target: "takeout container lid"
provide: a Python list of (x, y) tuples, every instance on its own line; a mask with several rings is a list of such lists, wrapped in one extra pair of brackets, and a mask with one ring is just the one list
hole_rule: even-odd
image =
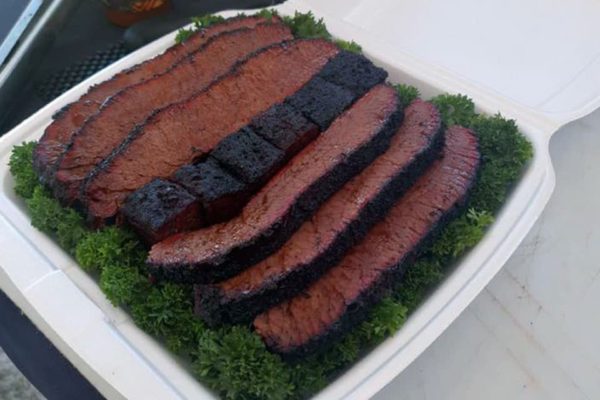
[(593, 0), (574, 0), (569, 2), (505, 0), (500, 2), (473, 0), (446, 1), (440, 0), (327, 0), (290, 0), (286, 5), (299, 9), (308, 9), (325, 18), (327, 23), (335, 21), (341, 31), (356, 27), (356, 36), (365, 33), (394, 51), (392, 57), (409, 56), (446, 70), (457, 78), (495, 95), (501, 97), (531, 113), (536, 113), (548, 119), (556, 129), (564, 124), (587, 115), (600, 106), (600, 3)]
[[(392, 0), (365, 1), (357, 0), (291, 0), (277, 7), (283, 14), (311, 10), (324, 21), (335, 36), (361, 44), (366, 54), (389, 71), (391, 80), (416, 85), (425, 99), (441, 92), (463, 93), (473, 98), (480, 111), (514, 118), (535, 148), (534, 158), (487, 235), (459, 264), (450, 276), (411, 316), (401, 330), (376, 348), (317, 396), (323, 399), (349, 398), (362, 399), (373, 395), (407, 366), (452, 322), (493, 277), (516, 248), (542, 211), (554, 188), (554, 173), (548, 151), (550, 136), (561, 126), (594, 110), (600, 103), (599, 25), (600, 5), (592, 1), (574, 0), (570, 2), (522, 2), (511, 0), (500, 2), (425, 0), (420, 1)], [(188, 373), (184, 366), (155, 341), (137, 328), (126, 313), (111, 306), (93, 280), (48, 237), (31, 226), (23, 205), (15, 195), (7, 164), (12, 146), (39, 137), (55, 111), (78, 98), (90, 85), (105, 80), (120, 70), (156, 55), (174, 42), (174, 33), (155, 41), (88, 79), (43, 108), (0, 139), (0, 287), (100, 392), (108, 398), (154, 399), (210, 398), (211, 394)]]

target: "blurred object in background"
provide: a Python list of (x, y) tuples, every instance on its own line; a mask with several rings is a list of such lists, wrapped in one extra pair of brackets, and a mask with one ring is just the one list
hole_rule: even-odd
[(2, 0), (0, 3), (0, 64), (1, 66), (17, 42), (20, 40), (21, 36), (25, 31), (28, 25), (42, 4), (42, 0)]
[(142, 20), (156, 16), (165, 13), (171, 9), (171, 0), (102, 0), (106, 7), (106, 15), (109, 21), (118, 26), (127, 27), (132, 25)]

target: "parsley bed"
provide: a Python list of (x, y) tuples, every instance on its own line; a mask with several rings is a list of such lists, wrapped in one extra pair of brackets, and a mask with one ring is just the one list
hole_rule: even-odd
[[(267, 351), (259, 337), (246, 326), (231, 326), (211, 330), (193, 315), (191, 285), (178, 285), (170, 283), (154, 283), (149, 280), (144, 263), (147, 251), (134, 234), (120, 227), (113, 226), (92, 232), (86, 227), (82, 216), (72, 209), (62, 207), (38, 181), (32, 166), (32, 153), (36, 142), (28, 142), (14, 148), (9, 163), (15, 183), (15, 191), (25, 202), (30, 213), (32, 225), (55, 238), (61, 247), (74, 256), (80, 266), (95, 277), (106, 296), (114, 305), (125, 308), (139, 327), (165, 344), (173, 353), (190, 361), (193, 375), (200, 381), (227, 399), (264, 399), (306, 398), (324, 387), (338, 374), (383, 340), (400, 329), (407, 317), (444, 278), (456, 260), (481, 239), (532, 155), (532, 146), (520, 133), (514, 121), (505, 119), (499, 115), (489, 116), (475, 114), (473, 102), (465, 96), (444, 94), (430, 100), (440, 108), (445, 125), (459, 124), (470, 127), (477, 133), (484, 163), (467, 211), (453, 220), (407, 272), (400, 286), (371, 311), (367, 320), (327, 351), (292, 364)], [(331, 38), (322, 21), (316, 19), (310, 14), (297, 14), (293, 17), (283, 18), (297, 36)], [(418, 97), (417, 88), (398, 84), (396, 88), (405, 104)], [(220, 21), (219, 17), (201, 17), (194, 21), (197, 29)], [(335, 41), (341, 46), (352, 51), (360, 51), (360, 47), (352, 42)], [(180, 42), (194, 31), (182, 30), (177, 37)], [(262, 11), (263, 16), (273, 16), (271, 11)]]

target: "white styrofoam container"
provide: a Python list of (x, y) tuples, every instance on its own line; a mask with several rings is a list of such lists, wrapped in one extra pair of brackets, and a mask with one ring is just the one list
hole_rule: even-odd
[[(549, 137), (561, 126), (594, 110), (600, 103), (600, 45), (590, 40), (580, 46), (576, 39), (598, 38), (600, 7), (592, 0), (575, 0), (562, 6), (550, 0), (524, 4), (516, 0), (502, 2), (423, 0), (419, 2), (404, 0), (332, 0), (324, 4), (316, 0), (291, 0), (278, 8), (282, 14), (311, 10), (324, 19), (333, 35), (361, 44), (366, 55), (388, 70), (391, 81), (409, 83), (418, 87), (425, 98), (442, 92), (463, 93), (473, 98), (480, 112), (501, 114), (516, 120), (521, 130), (533, 144), (536, 155), (485, 238), (462, 260), (456, 269), (411, 317), (399, 332), (380, 345), (317, 396), (323, 399), (350, 398), (362, 399), (374, 394), (405, 368), (454, 320), (493, 277), (516, 248), (542, 211), (554, 188), (554, 173), (548, 151)], [(158, 343), (137, 328), (124, 312), (111, 306), (93, 280), (80, 270), (76, 263), (49, 238), (32, 227), (23, 205), (14, 195), (13, 182), (6, 166), (12, 147), (24, 141), (38, 139), (56, 110), (78, 98), (92, 84), (105, 80), (119, 70), (158, 54), (173, 43), (174, 34), (170, 34), (135, 52), (85, 81), (43, 108), (0, 139), (0, 287), (53, 343), (105, 397), (112, 399), (155, 399), (212, 398), (212, 394), (198, 383), (174, 357)], [(543, 4), (548, 5), (544, 22), (534, 20)], [(579, 6), (575, 16), (572, 10), (574, 2)]]

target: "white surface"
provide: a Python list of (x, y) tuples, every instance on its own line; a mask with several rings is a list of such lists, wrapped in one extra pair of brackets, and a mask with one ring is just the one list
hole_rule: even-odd
[(332, 0), (325, 2), (321, 0), (304, 0), (316, 9), (320, 9), (372, 33), (381, 41), (432, 64), (441, 66), (483, 87), (525, 107), (542, 111), (555, 120), (565, 122), (584, 110), (588, 112), (597, 107), (600, 93), (600, 26), (600, 2), (593, 0), (558, 1), (554, 0), (505, 0), (501, 1), (485, 0)]
[[(0, 252), (0, 286), (83, 374), (107, 397), (137, 399), (204, 398), (209, 395), (166, 351), (133, 326), (126, 315), (113, 309), (84, 274), (77, 273), (73, 261), (44, 235), (29, 226), (29, 219), (12, 193), (12, 183), (5, 166), (10, 148), (23, 140), (38, 138), (53, 112), (81, 95), (90, 84), (104, 80), (119, 70), (156, 54), (172, 43), (173, 35), (169, 35), (127, 57), (66, 93), (0, 139), (0, 227), (0, 243), (10, 252)], [(446, 68), (432, 65), (330, 15), (323, 14), (332, 32), (342, 38), (356, 40), (375, 61), (387, 68), (393, 81), (402, 81), (417, 85), (426, 97), (444, 91), (465, 93), (472, 97), (481, 111), (492, 113), (500, 111), (506, 116), (517, 119), (521, 129), (534, 144), (535, 156), (525, 175), (487, 236), (461, 263), (459, 267), (411, 318), (400, 332), (377, 348), (322, 393), (321, 398), (364, 398), (373, 394), (390, 381), (421, 353), (464, 309), (480, 292), (502, 266), (526, 234), (546, 204), (554, 185), (554, 175), (547, 151), (549, 136), (562, 121), (555, 120), (486, 90), (475, 82), (453, 75)], [(306, 11), (305, 4), (298, 0), (285, 4), (282, 9), (296, 7)], [(69, 319), (64, 317), (65, 308), (69, 308)], [(93, 345), (88, 340), (92, 331), (94, 336)], [(584, 112), (575, 108), (576, 113)]]
[(551, 140), (551, 154), (556, 170), (556, 189), (542, 216), (504, 268), (453, 324), (410, 366), (377, 396), (375, 400), (479, 400), (559, 400), (600, 399), (600, 320), (597, 315), (600, 302), (600, 218), (597, 208), (600, 198), (600, 110), (591, 115), (560, 130)]

